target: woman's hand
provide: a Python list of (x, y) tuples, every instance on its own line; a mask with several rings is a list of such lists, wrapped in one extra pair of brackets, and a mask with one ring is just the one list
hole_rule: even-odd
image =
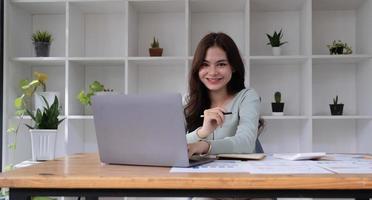
[(216, 107), (214, 108), (208, 109), (204, 111), (204, 115), (203, 126), (197, 131), (197, 135), (201, 138), (205, 138), (214, 131), (217, 127), (222, 126), (222, 125), (224, 121), (224, 116), (223, 112), (225, 112), (226, 111), (222, 108), (220, 107)]
[(207, 153), (209, 149), (209, 145), (211, 145), (207, 142), (203, 141), (199, 141), (195, 143), (188, 144), (188, 153), (189, 159), (192, 155), (197, 154), (205, 154)]

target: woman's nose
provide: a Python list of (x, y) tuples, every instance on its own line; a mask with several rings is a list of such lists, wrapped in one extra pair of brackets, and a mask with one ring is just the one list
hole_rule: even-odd
[(217, 72), (218, 72), (216, 67), (214, 66), (210, 66), (209, 69), (209, 73), (212, 74), (217, 74)]

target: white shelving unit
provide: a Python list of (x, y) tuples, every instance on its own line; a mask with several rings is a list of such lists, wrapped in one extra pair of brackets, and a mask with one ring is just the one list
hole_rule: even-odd
[[(367, 142), (372, 140), (372, 95), (370, 88), (372, 84), (372, 12), (372, 0), (281, 0), (280, 3), (274, 0), (106, 0), (6, 0), (5, 39), (4, 126), (3, 135), (6, 144), (12, 139), (6, 133), (6, 128), (15, 122), (13, 101), (19, 93), (18, 84), (21, 79), (31, 79), (33, 71), (42, 71), (50, 75), (47, 84), (48, 90), (60, 91), (65, 119), (59, 130), (57, 154), (61, 155), (83, 152), (96, 152), (97, 148), (92, 115), (90, 109), (81, 105), (75, 97), (79, 92), (86, 89), (92, 81), (97, 80), (119, 93), (136, 94), (155, 92), (178, 92), (184, 95), (187, 91), (188, 72), (192, 63), (193, 53), (199, 40), (210, 31), (221, 31), (230, 35), (238, 45), (246, 66), (246, 86), (255, 88), (263, 100), (261, 113), (267, 125), (260, 139), (266, 152), (295, 152), (316, 151), (339, 152), (372, 152), (372, 146)], [(50, 58), (35, 58), (30, 37), (32, 33), (39, 29), (51, 32), (55, 38), (51, 47)], [(266, 34), (281, 29), (284, 33), (284, 40), (289, 42), (282, 47), (282, 56), (271, 56), (271, 49), (267, 44)], [(28, 130), (23, 127), (19, 136), (16, 158), (20, 161), (31, 158)], [(353, 55), (329, 55), (326, 45), (338, 39), (348, 43), (353, 48)], [(271, 104), (275, 91), (281, 91), (285, 107), (285, 116), (271, 116)], [(345, 106), (343, 116), (330, 116), (329, 105), (337, 94)], [(148, 49), (155, 35), (164, 49), (163, 57), (148, 57)], [(4, 143), (4, 163), (10, 162), (8, 149)]]

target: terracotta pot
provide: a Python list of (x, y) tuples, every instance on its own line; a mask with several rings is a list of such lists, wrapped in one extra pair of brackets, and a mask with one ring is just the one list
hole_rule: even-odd
[(163, 50), (163, 48), (149, 48), (149, 52), (150, 56), (162, 56)]

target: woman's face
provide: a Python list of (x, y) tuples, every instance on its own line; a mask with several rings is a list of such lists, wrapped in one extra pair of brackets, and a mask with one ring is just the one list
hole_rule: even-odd
[(199, 71), (199, 77), (202, 83), (212, 92), (216, 92), (226, 90), (227, 84), (230, 80), (232, 76), (232, 68), (228, 61), (225, 51), (218, 47), (214, 46), (209, 48), (206, 53), (206, 56)]

